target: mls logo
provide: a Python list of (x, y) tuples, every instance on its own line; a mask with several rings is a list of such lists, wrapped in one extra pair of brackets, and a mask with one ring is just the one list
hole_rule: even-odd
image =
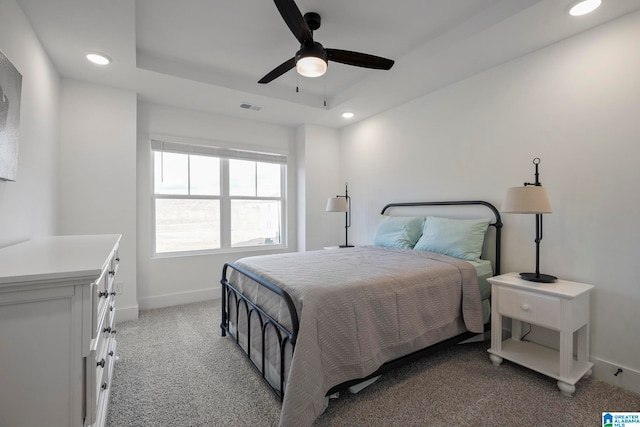
[(604, 413), (602, 419), (602, 426), (605, 427), (612, 427), (613, 425), (613, 416), (609, 413)]

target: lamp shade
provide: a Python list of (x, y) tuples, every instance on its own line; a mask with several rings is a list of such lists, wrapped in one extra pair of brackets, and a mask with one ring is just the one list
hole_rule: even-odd
[(348, 212), (348, 203), (346, 197), (333, 197), (328, 199), (326, 207), (326, 212)]
[(502, 206), (502, 212), (507, 213), (540, 214), (552, 213), (552, 209), (545, 188), (538, 185), (531, 185), (522, 187), (513, 187), (508, 189)]

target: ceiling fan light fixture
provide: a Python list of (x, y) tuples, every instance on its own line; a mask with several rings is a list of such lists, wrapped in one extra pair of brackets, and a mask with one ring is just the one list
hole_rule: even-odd
[(296, 64), (296, 69), (299, 74), (306, 77), (317, 77), (321, 76), (325, 74), (327, 69), (327, 62), (321, 58), (312, 56), (307, 56), (298, 60)]
[(325, 50), (321, 44), (315, 41), (312, 45), (302, 45), (300, 50), (296, 54), (296, 69), (299, 74), (306, 77), (318, 77), (324, 75), (327, 69), (327, 55)]

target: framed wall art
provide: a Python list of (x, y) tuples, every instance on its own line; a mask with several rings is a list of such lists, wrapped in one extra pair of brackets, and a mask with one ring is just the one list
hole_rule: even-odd
[(15, 181), (17, 176), (20, 109), (22, 81), (22, 76), (5, 55), (0, 50), (0, 180)]

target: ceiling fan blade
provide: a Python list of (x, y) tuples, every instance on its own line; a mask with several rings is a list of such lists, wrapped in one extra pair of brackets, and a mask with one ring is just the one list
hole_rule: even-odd
[(274, 69), (266, 75), (261, 79), (260, 79), (258, 83), (265, 84), (270, 82), (279, 77), (291, 69), (295, 67), (296, 64), (295, 57), (286, 61)]
[(332, 61), (360, 67), (385, 70), (389, 70), (394, 65), (394, 61), (392, 60), (372, 55), (351, 51), (336, 49), (326, 49), (327, 55), (327, 59)]
[(313, 44), (313, 37), (312, 32), (296, 4), (293, 0), (274, 0), (274, 2), (281, 15), (291, 31), (301, 44)]

